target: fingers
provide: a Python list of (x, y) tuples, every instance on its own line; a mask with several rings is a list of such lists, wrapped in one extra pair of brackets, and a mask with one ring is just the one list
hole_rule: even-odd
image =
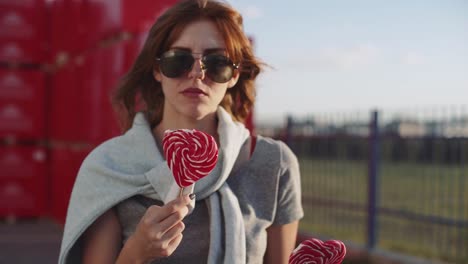
[(179, 234), (172, 240), (171, 241), (169, 244), (168, 248), (171, 252), (171, 255), (173, 251), (178, 247), (181, 242), (183, 237), (182, 233)]
[(156, 259), (162, 257), (171, 255), (181, 242), (182, 238), (182, 232), (185, 228), (185, 224), (182, 221), (189, 211), (188, 206), (191, 200), (188, 194), (187, 196), (180, 197), (163, 206), (156, 206), (156, 205), (149, 207), (137, 226), (133, 236), (141, 252), (140, 254), (142, 259)]
[(178, 198), (163, 206), (156, 206), (156, 205), (149, 207), (142, 220), (141, 219), (142, 229), (147, 231), (153, 239), (160, 239), (172, 228), (181, 222), (183, 225), (182, 221), (189, 211), (187, 205), (190, 201), (190, 198), (188, 196), (184, 196)]
[[(164, 221), (166, 218), (171, 217), (174, 213), (178, 214), (175, 219), (183, 219), (186, 215), (188, 213), (187, 206), (190, 202), (191, 200), (189, 196), (190, 195), (185, 195), (174, 200), (161, 207), (157, 206), (151, 206), (148, 210), (151, 215), (151, 220), (157, 223)], [(185, 211), (187, 213), (180, 215), (181, 211)]]
[(183, 236), (180, 232), (173, 240), (172, 240), (168, 243), (167, 247), (162, 248), (160, 252), (160, 256), (163, 257), (167, 257), (171, 255), (179, 245), (181, 243)]
[(182, 221), (188, 213), (188, 209), (187, 206), (183, 206), (185, 207), (180, 208), (180, 210), (173, 212), (171, 215), (160, 222), (160, 229), (163, 234), (173, 227), (178, 223), (181, 223)]
[(180, 235), (181, 235), (184, 229), (185, 229), (185, 225), (183, 222), (179, 222), (171, 228), (166, 231), (162, 237), (162, 240), (172, 241)]

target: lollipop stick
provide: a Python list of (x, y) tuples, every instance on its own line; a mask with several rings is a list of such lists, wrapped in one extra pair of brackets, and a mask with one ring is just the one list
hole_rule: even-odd
[(183, 196), (183, 194), (184, 188), (180, 188), (179, 197), (182, 196)]

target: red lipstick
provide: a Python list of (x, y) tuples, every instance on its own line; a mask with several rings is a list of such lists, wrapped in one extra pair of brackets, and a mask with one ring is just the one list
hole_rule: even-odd
[(181, 92), (184, 95), (190, 97), (199, 97), (204, 96), (207, 94), (200, 89), (195, 87), (191, 87), (186, 89)]

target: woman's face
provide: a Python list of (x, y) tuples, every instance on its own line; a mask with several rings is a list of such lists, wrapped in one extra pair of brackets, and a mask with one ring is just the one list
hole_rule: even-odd
[(179, 76), (171, 78), (167, 76), (158, 69), (154, 71), (154, 78), (162, 84), (162, 88), (165, 98), (163, 119), (170, 120), (182, 120), (186, 119), (195, 120), (200, 120), (210, 115), (214, 115), (218, 106), (224, 97), (226, 90), (234, 86), (238, 78), (238, 74), (235, 70), (233, 77), (226, 82), (221, 83), (211, 80), (206, 71), (202, 69), (203, 65), (201, 61), (202, 56), (209, 54), (220, 54), (225, 55), (225, 43), (219, 31), (213, 22), (205, 20), (191, 22), (181, 33), (180, 37), (172, 44), (169, 50), (176, 52), (191, 52), (195, 60), (191, 69)]

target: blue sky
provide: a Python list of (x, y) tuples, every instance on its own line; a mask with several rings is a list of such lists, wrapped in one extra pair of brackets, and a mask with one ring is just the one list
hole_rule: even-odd
[(296, 115), (317, 112), (357, 110), (417, 107), (468, 104), (468, 0), (340, 0), (291, 0), (287, 1), (249, 0), (227, 0), (244, 15), (245, 32), (254, 37), (257, 56), (271, 66), (259, 77), (256, 116), (258, 120), (282, 116), (288, 113)]

